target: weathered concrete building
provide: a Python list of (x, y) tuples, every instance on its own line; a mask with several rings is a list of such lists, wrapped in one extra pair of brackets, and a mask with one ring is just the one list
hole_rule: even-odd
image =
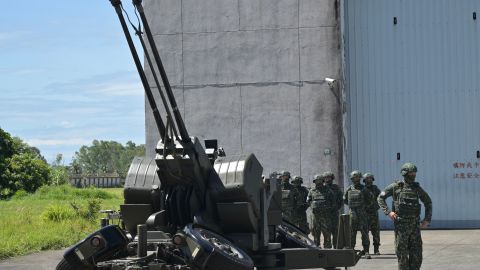
[[(373, 172), (380, 189), (400, 177), (399, 171), (402, 164), (410, 160), (419, 166), (418, 181), (431, 195), (434, 207), (433, 228), (480, 227), (480, 209), (476, 205), (480, 191), (480, 108), (478, 104), (480, 89), (480, 24), (480, 0), (422, 0), (416, 1), (394, 0), (159, 0), (145, 0), (145, 6), (162, 56), (190, 133), (201, 138), (217, 138), (228, 154), (254, 152), (264, 167), (264, 174), (285, 169), (304, 177), (307, 186), (316, 172), (332, 170), (344, 186), (350, 183), (346, 173), (354, 169)], [(147, 105), (147, 148), (151, 156), (158, 137)], [(330, 87), (324, 79), (328, 77), (338, 80)], [(392, 223), (382, 216), (384, 227)]]
[[(342, 118), (341, 111), (342, 97), (341, 88), (336, 85), (330, 87), (325, 81), (326, 77), (337, 79), (341, 77), (340, 14), (339, 1), (325, 0), (207, 0), (203, 1), (187, 0), (145, 0), (145, 8), (163, 61), (190, 133), (202, 139), (217, 138), (228, 154), (253, 152), (263, 165), (265, 174), (286, 169), (294, 175), (302, 175), (307, 184), (316, 173), (329, 169), (338, 174), (342, 173)], [(147, 104), (146, 120), (147, 148), (153, 156), (153, 148), (159, 138), (153, 123), (152, 117)]]

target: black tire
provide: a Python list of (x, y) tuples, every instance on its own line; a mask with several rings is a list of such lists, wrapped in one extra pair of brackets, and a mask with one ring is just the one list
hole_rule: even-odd
[(301, 248), (318, 249), (317, 245), (300, 229), (293, 225), (283, 220), (283, 223), (277, 226), (277, 241), (281, 243), (283, 248)]
[(62, 259), (58, 264), (56, 267), (56, 270), (75, 270), (75, 268), (70, 265), (63, 257)]
[(231, 242), (224, 237), (218, 234), (204, 228), (195, 228), (191, 225), (187, 225), (184, 231), (198, 243), (206, 254), (206, 256), (196, 256), (196, 258), (203, 258), (199, 261), (194, 261), (201, 269), (218, 270), (222, 270), (226, 269), (233, 270), (251, 270), (255, 267), (253, 261), (248, 254), (241, 249), (237, 247)]

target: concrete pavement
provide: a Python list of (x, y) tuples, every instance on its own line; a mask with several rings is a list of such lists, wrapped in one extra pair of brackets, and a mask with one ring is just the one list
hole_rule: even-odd
[[(480, 268), (480, 245), (480, 230), (428, 230), (422, 232), (422, 236), (424, 244), (424, 258), (422, 270), (472, 270)], [(24, 256), (3, 261), (0, 262), (0, 269), (5, 270), (50, 270), (55, 268), (64, 251), (46, 251), (40, 253)], [(372, 256), (372, 259), (363, 259), (352, 269), (359, 270), (391, 270), (397, 268), (397, 260), (394, 251), (392, 231), (381, 231), (382, 244), (381, 249), (382, 256)], [(361, 243), (359, 238), (356, 243)]]

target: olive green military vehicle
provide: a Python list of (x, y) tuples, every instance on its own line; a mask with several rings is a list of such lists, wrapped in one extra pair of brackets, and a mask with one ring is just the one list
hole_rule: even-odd
[[(253, 154), (233, 156), (225, 156), (223, 149), (218, 148), (215, 140), (206, 140), (205, 149), (198, 139), (189, 135), (177, 106), (176, 102), (150, 30), (140, 0), (132, 1), (144, 31), (132, 24), (143, 48), (146, 62), (152, 71), (158, 70), (163, 84), (162, 88), (155, 72), (153, 76), (163, 104), (163, 119), (158, 109), (123, 15), (123, 8), (120, 0), (110, 0), (117, 13), (139, 74), (161, 138), (156, 147), (155, 159), (136, 158), (130, 167), (124, 188), (124, 204), (120, 205), (120, 212), (107, 212), (109, 218), (102, 219), (102, 228), (67, 250), (56, 268), (60, 270), (79, 269), (89, 269), (134, 270), (138, 269), (161, 270), (207, 270), (290, 269), (323, 268), (328, 269), (354, 266), (359, 258), (359, 253), (351, 249), (321, 249), (300, 229), (282, 220), (280, 207), (281, 193), (276, 172), (262, 179), (262, 166)], [(141, 35), (146, 36), (154, 58), (152, 60)], [(119, 221), (113, 223), (113, 217), (118, 217)]]

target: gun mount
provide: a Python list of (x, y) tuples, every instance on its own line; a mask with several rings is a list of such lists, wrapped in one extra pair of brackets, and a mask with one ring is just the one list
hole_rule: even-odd
[[(215, 140), (206, 141), (205, 149), (197, 138), (189, 136), (176, 102), (151, 32), (140, 0), (133, 0), (133, 5), (140, 18), (139, 27), (132, 25), (142, 45), (146, 61), (153, 73), (154, 80), (162, 101), (164, 114), (163, 119), (158, 109), (124, 18), (121, 0), (110, 0), (118, 16), (139, 74), (161, 138), (156, 147), (155, 159), (135, 158), (130, 167), (124, 188), (124, 203), (120, 207), (121, 226), (109, 225), (108, 219), (102, 219), (102, 228), (67, 250), (56, 269), (159, 269), (222, 270), (322, 268), (329, 269), (354, 266), (360, 257), (354, 249), (321, 249), (300, 229), (282, 220), (280, 205), (280, 185), (276, 172), (262, 179), (263, 168), (254, 154), (231, 156), (225, 156), (223, 149), (218, 148)], [(143, 36), (147, 38), (154, 60), (150, 58)], [(163, 86), (161, 87), (155, 70), (159, 71)], [(108, 211), (109, 216), (117, 216)], [(146, 32), (142, 33), (141, 24)]]

